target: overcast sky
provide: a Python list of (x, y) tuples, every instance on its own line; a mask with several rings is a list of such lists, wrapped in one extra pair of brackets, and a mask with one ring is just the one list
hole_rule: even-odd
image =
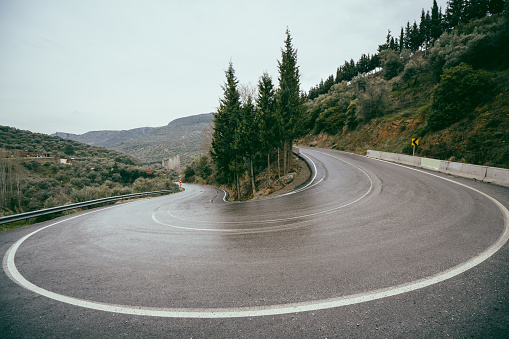
[[(357, 61), (363, 53), (375, 53), (379, 44), (384, 43), (389, 28), (396, 37), (407, 21), (419, 20), (422, 8), (430, 10), (433, 0), (321, 0), (216, 1), (212, 0), (166, 1), (87, 0), (83, 1), (55, 0), (0, 0), (0, 124), (41, 133), (67, 132), (79, 134), (95, 130), (121, 130), (147, 126), (156, 127), (165, 125), (176, 118), (215, 111), (221, 98), (226, 69), (231, 59), (240, 83), (256, 85), (260, 76), (267, 71), (277, 84), (277, 62), (281, 57), (281, 49), (284, 45), (286, 26), (290, 29), (294, 47), (298, 49), (298, 64), (301, 75), (301, 89), (306, 91), (336, 71), (337, 67), (352, 58)], [(438, 5), (445, 8), (447, 0), (438, 0)]]

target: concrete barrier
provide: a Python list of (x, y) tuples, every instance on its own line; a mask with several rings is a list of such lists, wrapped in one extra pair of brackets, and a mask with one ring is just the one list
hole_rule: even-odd
[(448, 161), (441, 160), (440, 162), (440, 166), (438, 170), (440, 172), (442, 172), (447, 173), (447, 169), (449, 165), (450, 162)]
[(479, 181), (483, 181), (485, 179), (487, 171), (487, 167), (483, 166), (467, 164), (453, 162), (449, 162), (446, 169), (445, 173), (457, 176), (462, 177), (479, 180)]
[(378, 159), (380, 159), (380, 152), (378, 151), (368, 150), (367, 153), (367, 157)]
[(421, 158), (419, 157), (401, 154), (399, 156), (399, 163), (406, 165), (420, 167), (421, 165)]
[(509, 187), (509, 169), (496, 168), (492, 167), (488, 167), (486, 173), (486, 177), (482, 181), (486, 182), (503, 186)]
[(380, 152), (380, 159), (393, 162), (399, 162), (399, 154), (384, 152)]
[(421, 168), (428, 169), (430, 169), (438, 171), (440, 168), (440, 163), (441, 161), (436, 159), (422, 158), (421, 159)]
[(455, 176), (468, 178), (508, 187), (509, 187), (509, 169), (491, 167), (468, 164), (459, 163), (442, 160), (418, 157), (401, 154), (399, 154), (369, 150), (368, 149), (367, 154), (368, 157), (402, 164), (412, 166), (416, 166), (424, 169), (428, 169), (450, 174)]

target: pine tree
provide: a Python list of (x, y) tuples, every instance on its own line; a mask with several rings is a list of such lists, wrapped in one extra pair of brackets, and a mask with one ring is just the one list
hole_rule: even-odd
[(488, 12), (488, 0), (470, 0), (465, 3), (464, 15), (464, 19), (465, 21), (469, 21), (479, 19), (484, 17)]
[(442, 33), (443, 33), (442, 28), (441, 16), (441, 12), (438, 7), (436, 0), (434, 0), (431, 15), (431, 21), (430, 25), (431, 25), (430, 29), (431, 33), (431, 39), (433, 43), (437, 40), (438, 40)]
[(336, 71), (335, 83), (339, 83), (344, 80), (344, 76), (342, 71), (342, 67), (338, 67)]
[(411, 34), (412, 36), (410, 23), (408, 20), (405, 29), (404, 47), (406, 49), (411, 49)]
[(323, 84), (323, 94), (327, 93), (334, 84), (334, 79), (333, 75), (330, 75)]
[(238, 156), (235, 152), (234, 144), (235, 132), (238, 127), (238, 119), (241, 109), (240, 96), (237, 87), (238, 83), (232, 63), (230, 62), (228, 69), (225, 71), (226, 77), (226, 81), (223, 87), (224, 94), (217, 111), (214, 115), (213, 123), (214, 125), (213, 138), (210, 152), (215, 165), (217, 169), (218, 181), (221, 183), (231, 184), (236, 177), (235, 176), (238, 168), (237, 164)]
[[(255, 107), (251, 95), (248, 94), (241, 107), (238, 124), (234, 137), (234, 148), (239, 158), (237, 162), (238, 169), (236, 173), (238, 178), (243, 174), (244, 170), (243, 168), (244, 158), (249, 162), (249, 170), (251, 181), (253, 196), (255, 195), (255, 178), (253, 163), (256, 154), (260, 143), (258, 127), (255, 114)], [(238, 183), (237, 190), (238, 199), (240, 200), (240, 186)]]
[(271, 185), (270, 178), (270, 162), (271, 164), (270, 156), (272, 151), (277, 148), (281, 139), (281, 131), (280, 126), (276, 117), (275, 106), (275, 90), (270, 76), (266, 73), (264, 73), (258, 83), (258, 96), (256, 101), (257, 111), (257, 118), (261, 143), (261, 150), (267, 154), (268, 185)]
[(446, 18), (446, 25), (447, 29), (452, 29), (456, 27), (464, 18), (466, 5), (466, 0), (449, 0), (447, 3), (446, 14), (445, 12)]
[(300, 95), (300, 76), (297, 64), (297, 52), (292, 45), (292, 39), (289, 31), (287, 28), (286, 33), (285, 47), (282, 51), (281, 61), (278, 60), (279, 78), (279, 87), (277, 93), (277, 107), (278, 117), (282, 128), (283, 134), (282, 133), (284, 164), (284, 173), (286, 174), (290, 166), (293, 140), (300, 135), (300, 130), (303, 111), (303, 106)]
[(488, 2), (488, 10), (490, 14), (496, 14), (500, 13), (504, 11), (504, 6), (508, 3), (507, 0), (484, 0)]
[(426, 14), (423, 8), (421, 14), (421, 20), (419, 26), (419, 34), (426, 51), (428, 50), (428, 46), (431, 41), (431, 20), (429, 10)]
[(404, 41), (405, 43), (405, 39), (404, 30), (402, 26), (401, 29), (399, 41), (399, 50), (400, 52), (405, 48)]
[(381, 63), (380, 56), (379, 54), (375, 54), (370, 58), (369, 67), (370, 71), (373, 70), (374, 70), (379, 67), (381, 67)]
[(416, 21), (414, 19), (414, 22), (410, 30), (410, 35), (409, 39), (410, 41), (409, 46), (412, 51), (417, 51), (422, 45), (424, 41), (417, 25)]
[(369, 70), (369, 59), (370, 61), (369, 55), (363, 54), (362, 53), (361, 57), (357, 63), (357, 66), (356, 66), (359, 73), (367, 73)]

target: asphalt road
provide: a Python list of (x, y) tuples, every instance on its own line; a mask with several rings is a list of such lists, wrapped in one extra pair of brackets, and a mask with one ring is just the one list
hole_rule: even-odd
[(61, 337), (275, 338), (352, 337), (509, 337), (509, 264), (508, 225), (509, 189), (501, 187), (414, 169), (339, 151), (301, 148), (302, 152), (311, 165), (313, 176), (310, 182), (290, 194), (274, 198), (244, 203), (225, 203), (223, 191), (210, 187), (186, 185), (186, 192), (100, 208), (0, 234), (4, 273), (0, 274), (0, 338)]

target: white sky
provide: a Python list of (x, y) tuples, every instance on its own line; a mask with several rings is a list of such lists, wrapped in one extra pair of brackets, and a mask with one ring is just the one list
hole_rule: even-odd
[[(265, 70), (277, 84), (277, 62), (281, 57), (281, 49), (284, 45), (286, 26), (290, 29), (294, 47), (298, 49), (298, 64), (301, 75), (301, 89), (307, 91), (331, 74), (335, 74), (336, 68), (352, 58), (357, 61), (363, 53), (375, 53), (379, 44), (384, 43), (389, 28), (396, 37), (406, 22), (420, 19), (421, 9), (430, 10), (434, 0), (316, 0), (200, 1), (147, 0), (143, 1), (107, 0), (70, 1), (66, 0), (0, 0), (0, 124), (41, 133), (66, 132), (80, 134), (94, 130), (118, 130), (149, 126), (156, 127), (165, 125), (176, 118), (215, 111), (222, 95), (221, 85), (225, 82), (225, 72), (231, 59), (240, 83), (256, 85)], [(446, 0), (438, 0), (438, 5), (445, 9)]]

